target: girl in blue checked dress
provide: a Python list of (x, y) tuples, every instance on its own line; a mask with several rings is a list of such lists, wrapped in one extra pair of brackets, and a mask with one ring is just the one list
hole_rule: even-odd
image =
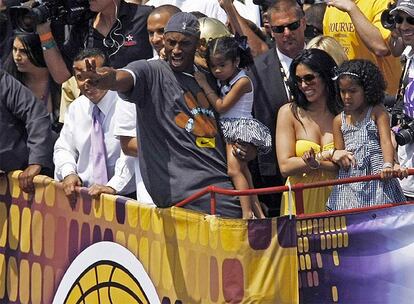
[[(251, 81), (242, 68), (248, 65), (252, 60), (247, 45), (238, 38), (230, 37), (222, 37), (209, 41), (207, 51), (207, 62), (212, 73), (217, 79), (220, 90), (220, 96), (217, 95), (214, 89), (210, 87), (204, 75), (196, 72), (195, 77), (210, 103), (220, 115), (220, 124), (223, 135), (227, 144), (226, 149), (228, 169), (228, 173), (231, 178), (236, 189), (241, 190), (253, 188), (252, 178), (243, 155), (237, 148), (234, 155), (232, 145), (236, 142), (250, 143), (257, 147), (259, 153), (268, 151), (271, 147), (271, 137), (269, 129), (264, 125), (252, 117), (253, 93), (253, 86)], [(264, 218), (257, 196), (252, 196), (241, 196), (240, 201), (242, 209), (243, 218)]]
[(344, 62), (338, 71), (337, 82), (339, 89), (339, 94), (344, 107), (342, 113), (335, 117), (333, 126), (334, 142), (336, 150), (333, 155), (333, 160), (337, 162), (340, 166), (338, 178), (342, 178), (377, 174), (381, 174), (382, 180), (375, 180), (334, 186), (333, 190), (327, 203), (327, 210), (336, 210), (366, 207), (380, 204), (404, 202), (405, 198), (397, 179), (392, 177), (394, 172), (394, 150), (391, 140), (391, 134), (389, 116), (383, 104), (385, 85), (384, 78), (376, 65), (366, 60), (353, 60)]

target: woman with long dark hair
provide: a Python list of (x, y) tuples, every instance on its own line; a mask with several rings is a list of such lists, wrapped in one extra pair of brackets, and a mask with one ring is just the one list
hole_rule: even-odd
[[(330, 55), (324, 51), (317, 49), (308, 49), (300, 53), (293, 61), (290, 67), (290, 89), (294, 100), (281, 107), (278, 113), (276, 132), (276, 150), (279, 167), (282, 175), (287, 178), (287, 184), (307, 183), (317, 181), (335, 178), (338, 168), (329, 159), (333, 152), (333, 119), (339, 112), (341, 107), (336, 97), (336, 91), (333, 79), (337, 65)], [(331, 189), (327, 187), (323, 188), (309, 189), (304, 191), (304, 213), (325, 212), (325, 205), (330, 193)], [(295, 213), (294, 194), (292, 201), (292, 210), (288, 205), (289, 196), (287, 192), (282, 197), (281, 214)]]
[(28, 33), (16, 32), (14, 38), (12, 52), (6, 61), (4, 67), (5, 70), (14, 77), (31, 90), (36, 97), (46, 106), (51, 118), (52, 125), (54, 126), (55, 131), (59, 131), (58, 122), (61, 89), (59, 85), (54, 82), (51, 76), (44, 60), (40, 40), (38, 35), (34, 33)]

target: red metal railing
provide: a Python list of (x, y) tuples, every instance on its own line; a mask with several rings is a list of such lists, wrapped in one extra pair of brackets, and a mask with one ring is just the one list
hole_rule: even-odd
[[(231, 190), (213, 186), (208, 186), (202, 190), (175, 204), (175, 206), (183, 206), (209, 193), (210, 193), (210, 214), (216, 214), (216, 194), (219, 194), (233, 196), (243, 196), (257, 194), (266, 194), (289, 191), (289, 186), (282, 186), (263, 188), (244, 190)], [(316, 188), (343, 184), (382, 179), (378, 173), (377, 175), (373, 175), (357, 177), (353, 177), (333, 180), (321, 181), (307, 184), (299, 183), (291, 186), (291, 190), (295, 193), (296, 214), (299, 215), (304, 213), (303, 200), (303, 190), (305, 189)], [(414, 175), (414, 168), (410, 168), (408, 171), (408, 175)]]

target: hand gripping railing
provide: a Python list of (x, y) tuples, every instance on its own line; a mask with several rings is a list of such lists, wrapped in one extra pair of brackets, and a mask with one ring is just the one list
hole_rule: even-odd
[[(180, 207), (181, 207), (209, 193), (210, 193), (210, 212), (212, 215), (216, 214), (216, 194), (219, 194), (233, 196), (243, 196), (257, 194), (267, 194), (288, 191), (290, 187), (286, 186), (269, 187), (245, 190), (231, 190), (213, 186), (209, 186), (174, 205)], [(381, 179), (380, 173), (375, 175), (372, 175), (356, 177), (345, 178), (333, 180), (329, 180), (310, 183), (300, 183), (291, 185), (291, 189), (295, 194), (296, 214), (304, 214), (303, 197), (303, 190), (306, 189), (323, 187), (336, 185), (375, 180)], [(408, 175), (414, 175), (414, 168), (410, 168), (408, 171)]]

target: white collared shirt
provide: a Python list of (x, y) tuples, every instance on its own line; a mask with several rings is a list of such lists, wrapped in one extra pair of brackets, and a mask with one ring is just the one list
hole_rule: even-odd
[[(134, 103), (128, 102), (120, 99), (117, 104), (115, 112), (114, 135), (118, 138), (122, 136), (132, 137), (137, 138), (136, 131), (137, 123), (136, 106)], [(134, 163), (137, 201), (149, 205), (155, 205), (144, 184), (140, 170), (140, 165), (138, 157), (134, 157)]]
[(284, 54), (277, 48), (276, 47), (277, 54), (280, 61), (287, 77), (288, 79), (290, 75), (290, 66), (293, 60), (293, 59), (289, 57)]
[[(58, 139), (55, 144), (54, 150), (55, 178), (61, 181), (70, 174), (76, 173), (80, 177), (83, 182), (83, 186), (88, 187), (94, 184), (92, 169), (93, 164), (90, 162), (91, 144), (92, 112), (94, 104), (85, 96), (80, 96), (71, 103), (65, 116), (65, 122)], [(101, 111), (105, 116), (102, 125), (107, 156), (107, 163), (108, 181), (107, 185), (113, 188), (119, 193), (130, 193), (134, 191), (134, 159), (122, 153), (119, 140), (114, 135), (114, 115), (117, 102), (120, 100), (116, 92), (108, 91), (105, 96), (101, 99), (97, 105)]]
[[(293, 60), (293, 59), (285, 55), (277, 48), (276, 47), (277, 54), (280, 62), (282, 66), (287, 78), (289, 78), (290, 74), (290, 66)], [(288, 86), (287, 82), (284, 81), (284, 85), (286, 93), (289, 99), (291, 95)]]

